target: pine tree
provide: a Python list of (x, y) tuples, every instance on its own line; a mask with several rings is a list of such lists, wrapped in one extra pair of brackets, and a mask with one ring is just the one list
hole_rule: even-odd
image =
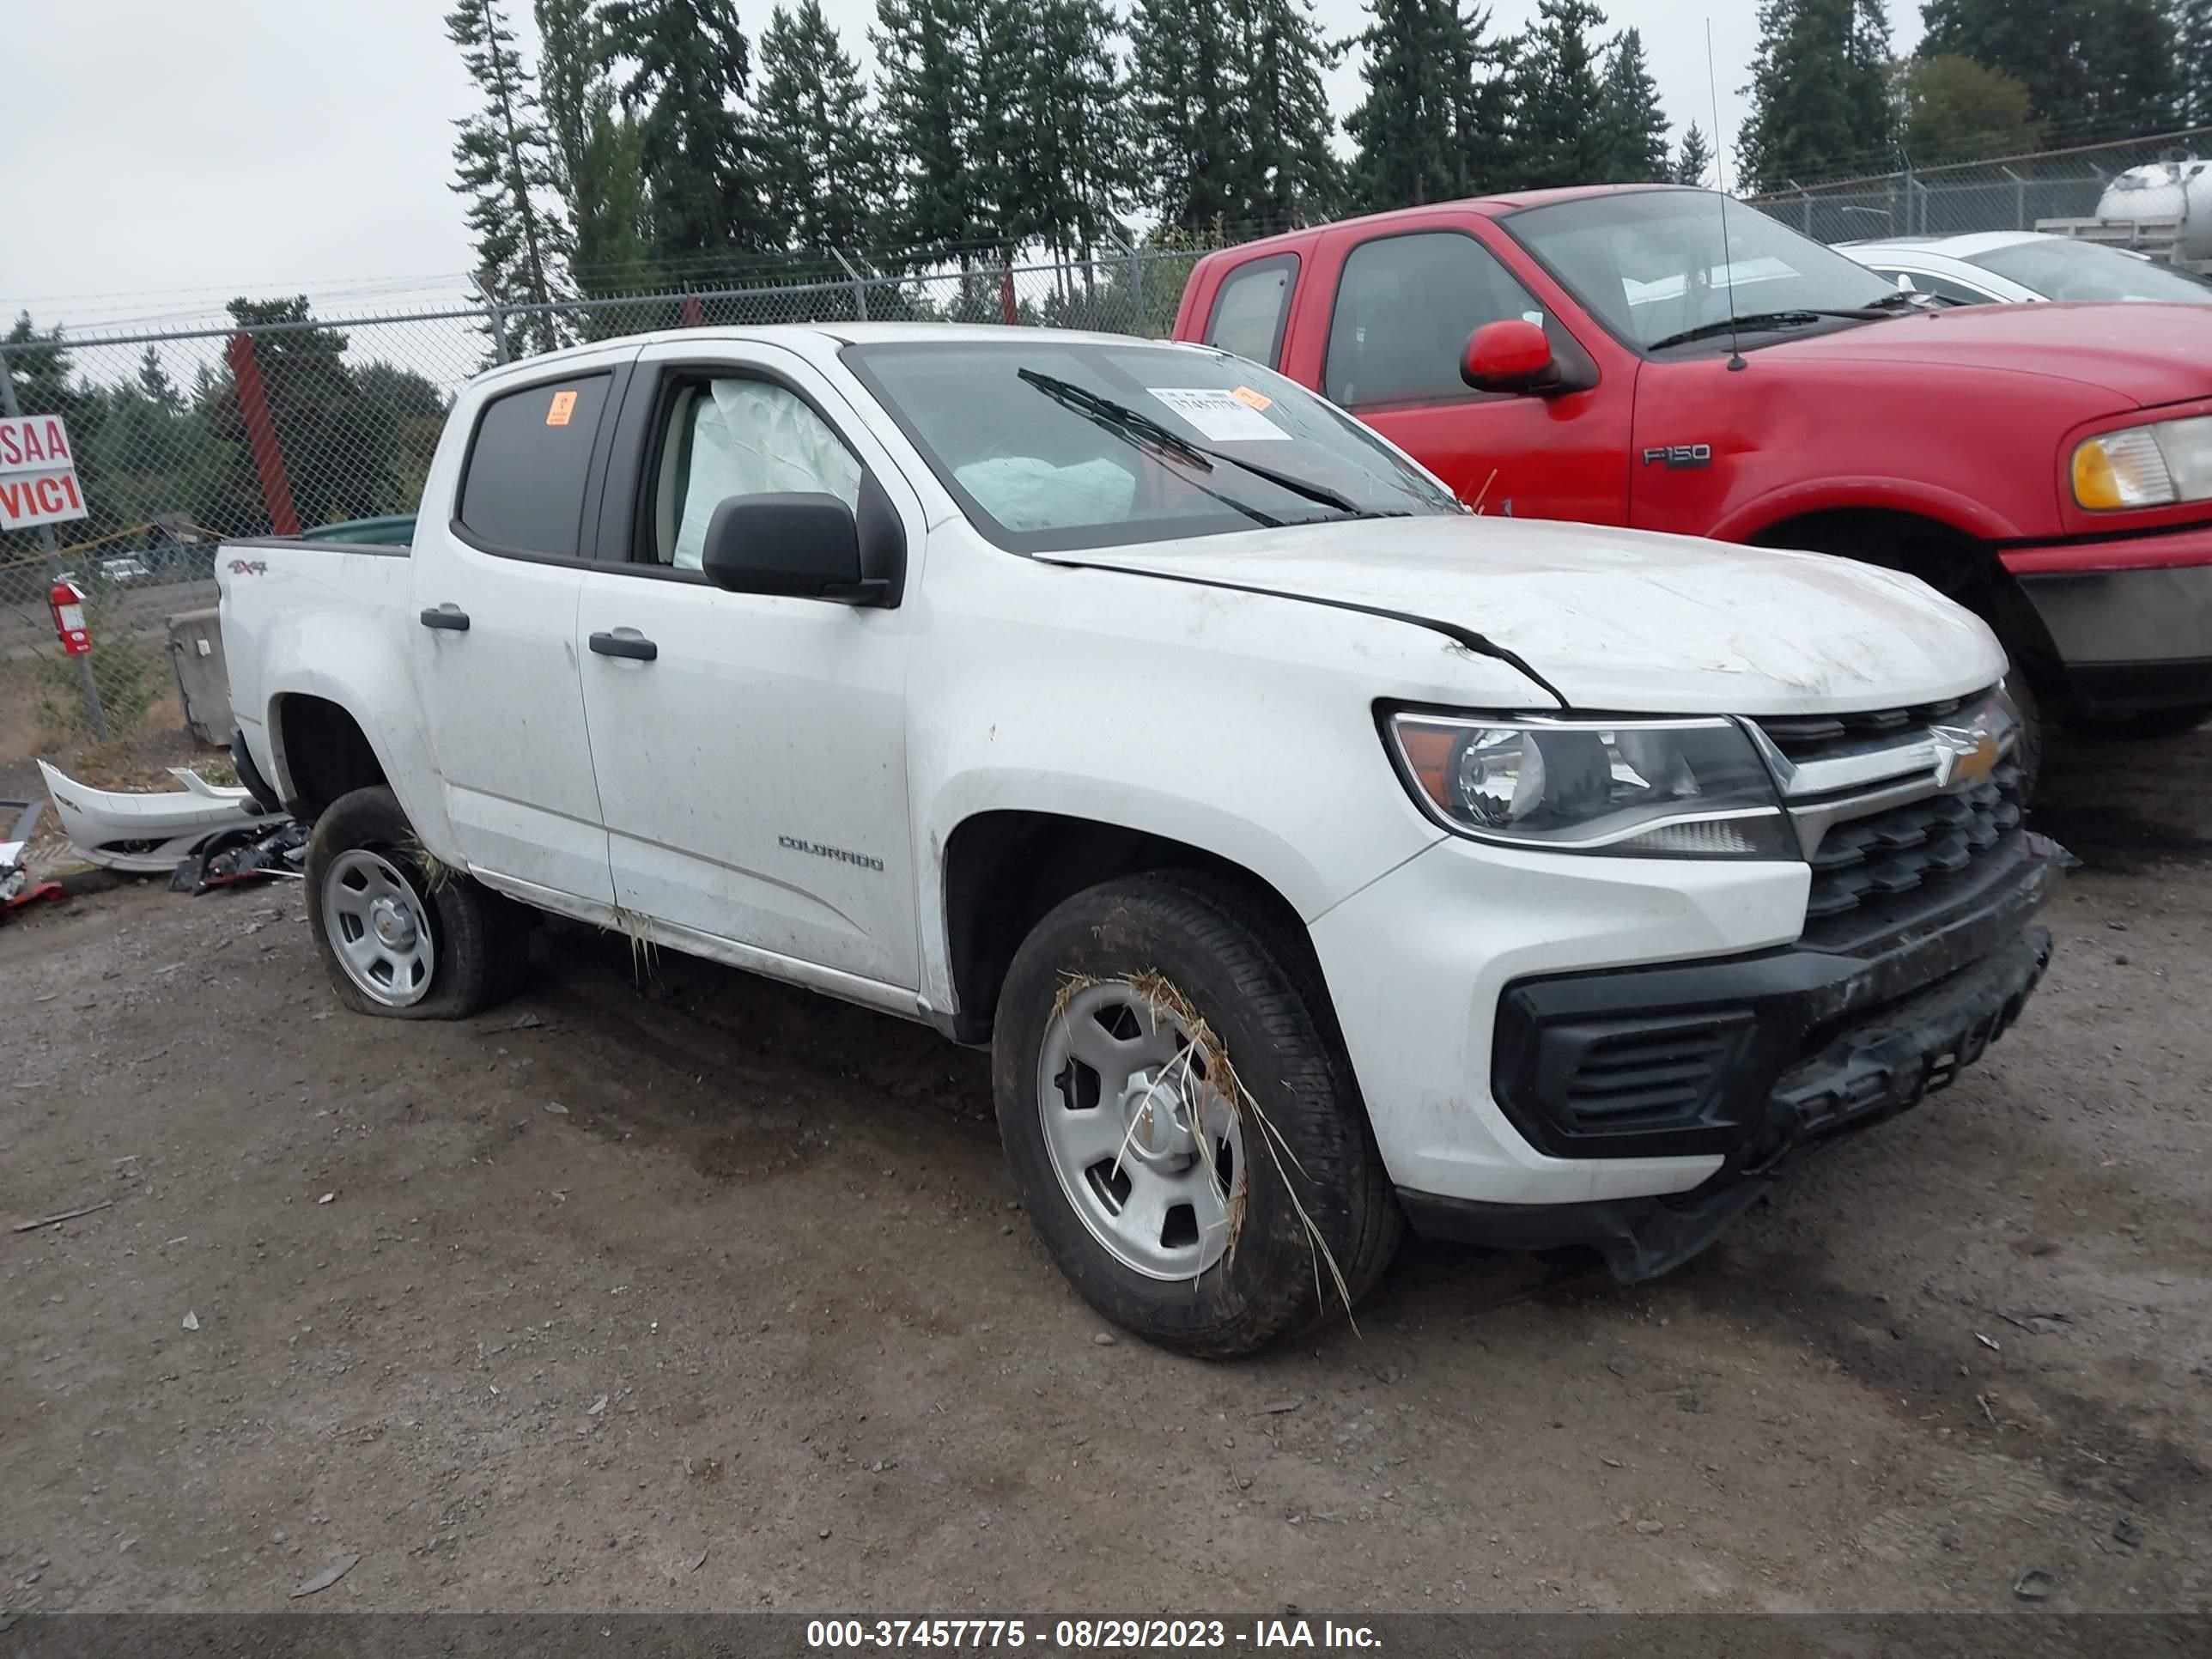
[[(254, 353), (270, 416), (281, 438), (293, 501), (301, 525), (310, 526), (393, 510), (386, 489), (396, 422), (391, 410), (363, 397), (346, 358), (348, 335), (317, 323), (306, 296), (273, 301), (234, 300), (227, 307), (236, 326), (255, 331)], [(210, 422), (211, 436), (225, 447), (222, 476), (215, 486), (213, 523), (222, 526), (262, 522), (265, 508), (248, 428), (233, 386), (228, 384)]]
[[(1673, 162), (1671, 176), (1674, 183), (1703, 186), (1710, 182), (1717, 188), (1720, 180), (1714, 165), (1716, 158), (1708, 140), (1694, 119), (1685, 132)], [(1708, 173), (1715, 174), (1709, 182)]]
[(812, 251), (857, 250), (866, 246), (882, 209), (885, 191), (882, 146), (861, 73), (816, 0), (801, 0), (795, 13), (778, 5), (760, 40), (760, 82), (756, 103), (764, 208), (786, 246)]
[(182, 396), (167, 371), (155, 348), (149, 343), (143, 349), (137, 378), (137, 386), (140, 395), (173, 416), (181, 413), (185, 405)]
[(1355, 146), (1354, 179), (1360, 198), (1378, 206), (1401, 206), (1452, 199), (1492, 186), (1504, 157), (1506, 85), (1496, 75), (1505, 51), (1487, 38), (1489, 12), (1462, 13), (1456, 0), (1370, 0), (1370, 25), (1355, 40), (1366, 52), (1361, 72), (1368, 90), (1344, 125)]
[[(1608, 98), (1591, 33), (1605, 25), (1604, 14), (1589, 0), (1540, 0), (1538, 21), (1517, 44), (1514, 78), (1516, 117), (1512, 152), (1519, 186), (1534, 188), (1611, 181), (1620, 161), (1626, 135), (1615, 130), (1613, 118), (1632, 119), (1627, 106), (1641, 95), (1641, 89), (1624, 87), (1619, 90), (1620, 106)], [(1643, 70), (1640, 36), (1634, 68), (1647, 89), (1650, 76)], [(1644, 118), (1637, 117), (1639, 137)]]
[(1024, 102), (1032, 118), (1041, 188), (1030, 212), (1037, 230), (1062, 257), (1079, 255), (1087, 260), (1109, 232), (1118, 234), (1121, 216), (1130, 204), (1135, 173), (1131, 153), (1133, 136), (1126, 103), (1127, 86), (1117, 59), (1118, 21), (1102, 0), (1032, 0), (1038, 52), (1032, 60)]
[(1136, 118), (1142, 201), (1164, 222), (1201, 234), (1243, 217), (1249, 127), (1242, 106), (1243, 88), (1232, 70), (1237, 58), (1233, 19), (1228, 9), (1211, 0), (1137, 0), (1129, 28), (1133, 61), (1132, 101)]
[(1922, 10), (1926, 32), (1917, 51), (1921, 58), (1955, 55), (2009, 75), (2028, 87), (2033, 113), (2045, 120), (2078, 125), (2087, 107), (2089, 94), (2080, 46), (2088, 19), (2100, 0), (2038, 0), (2033, 4), (2016, 4), (2014, 0), (1926, 0)]
[(496, 299), (541, 307), (515, 322), (504, 349), (542, 353), (563, 344), (559, 319), (550, 309), (558, 297), (559, 261), (567, 250), (562, 228), (538, 207), (538, 197), (554, 185), (550, 152), (529, 76), (494, 0), (463, 0), (446, 18), (448, 37), (458, 47), (483, 101), (478, 112), (457, 121), (454, 191), (471, 198), (468, 214), (482, 283)]
[(1920, 58), (1961, 57), (2012, 76), (2028, 87), (2032, 115), (2045, 124), (2054, 141), (2069, 142), (2147, 133), (2172, 124), (2178, 112), (2207, 98), (2202, 78), (2190, 78), (2186, 57), (2188, 21), (2193, 3), (2201, 14), (2201, 0), (2039, 0), (2027, 5), (2010, 0), (1928, 0), (1923, 9), (1927, 32), (1917, 52)]
[(40, 332), (27, 311), (20, 312), (11, 329), (0, 341), (6, 348), (3, 360), (19, 405), (26, 414), (71, 414), (80, 399), (70, 384), (72, 366), (60, 325)]
[[(554, 161), (555, 186), (566, 205), (571, 242), (570, 270), (573, 285), (584, 295), (601, 297), (634, 291), (646, 281), (650, 245), (650, 216), (638, 125), (622, 112), (611, 72), (613, 49), (608, 28), (593, 0), (535, 0), (540, 43), (539, 85)], [(584, 312), (581, 328), (587, 337), (602, 337), (622, 328), (623, 320), (608, 312)]]
[(1888, 24), (1881, 0), (1764, 0), (1759, 11), (1761, 38), (1753, 61), (1750, 111), (1739, 136), (1739, 167), (1744, 184), (1760, 190), (1786, 187), (1791, 182), (1882, 168), (1891, 161), (1893, 116), (1888, 82)]
[(653, 254), (664, 264), (691, 264), (772, 247), (775, 238), (760, 203), (754, 141), (741, 106), (750, 70), (750, 46), (730, 0), (621, 0), (604, 9), (616, 50), (635, 67), (619, 92), (622, 108), (639, 120), (639, 156), (648, 189)]
[(1607, 53), (1600, 97), (1601, 123), (1613, 154), (1601, 177), (1611, 182), (1664, 182), (1672, 175), (1667, 138), (1668, 125), (1659, 104), (1657, 89), (1650, 72), (1639, 31), (1631, 27), (1617, 38)]
[(1321, 76), (1328, 58), (1310, 0), (1241, 0), (1233, 9), (1238, 66), (1244, 82), (1241, 216), (1273, 228), (1296, 225), (1332, 215), (1344, 200), (1343, 169), (1329, 143), (1334, 125)]
[(2212, 125), (2212, 0), (2173, 0), (2171, 15), (2176, 41), (2177, 82), (2176, 118), (2183, 125), (2193, 127)]
[(2157, 0), (2100, 0), (2081, 43), (2081, 56), (2090, 94), (2088, 113), (2094, 132), (2108, 136), (2143, 135), (2168, 130), (2175, 124), (2177, 106), (2191, 95), (2177, 76), (2178, 38), (2175, 21)]
[(968, 51), (975, 43), (974, 9), (957, 0), (878, 0), (878, 26), (870, 33), (878, 57), (884, 147), (900, 163), (888, 217), (892, 239), (921, 264), (966, 248), (976, 232), (975, 199), (969, 169), (975, 146), (980, 66)]
[(1050, 66), (1044, 63), (1042, 9), (1035, 0), (971, 0), (951, 16), (963, 54), (975, 65), (974, 127), (969, 144), (974, 236), (994, 245), (1002, 264), (1011, 264), (1015, 249), (1040, 234), (1054, 215), (1056, 187), (1050, 155), (1057, 145), (1050, 97)]

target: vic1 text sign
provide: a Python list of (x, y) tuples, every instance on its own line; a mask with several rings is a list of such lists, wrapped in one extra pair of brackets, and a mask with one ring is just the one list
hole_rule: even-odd
[(19, 418), (0, 418), (0, 531), (16, 530), (87, 517), (64, 421), (58, 416), (36, 416)]

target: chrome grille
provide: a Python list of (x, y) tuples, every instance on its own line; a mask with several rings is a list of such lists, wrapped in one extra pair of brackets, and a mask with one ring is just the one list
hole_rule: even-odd
[(1780, 752), (1795, 763), (1817, 759), (1863, 744), (1937, 725), (1985, 702), (1997, 688), (1992, 685), (1959, 698), (1879, 710), (1818, 715), (1761, 717), (1757, 723)]

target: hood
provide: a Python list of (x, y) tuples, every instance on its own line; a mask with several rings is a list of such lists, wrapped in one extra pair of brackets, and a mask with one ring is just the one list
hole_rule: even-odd
[(1890, 708), (1958, 696), (1994, 683), (2005, 670), (2004, 653), (1984, 623), (1913, 577), (1830, 557), (1562, 522), (1455, 515), (1296, 526), (1160, 544), (1036, 555), (1043, 562), (1161, 576), (1405, 616), (1474, 632), (1520, 658), (1576, 708), (1638, 713), (1778, 714)]
[(1851, 327), (1766, 347), (1750, 356), (1753, 362), (1804, 361), (1868, 362), (2005, 370), (2069, 380), (2102, 389), (2124, 406), (2152, 407), (2212, 395), (2212, 306), (2172, 303), (2087, 302), (1964, 306)]

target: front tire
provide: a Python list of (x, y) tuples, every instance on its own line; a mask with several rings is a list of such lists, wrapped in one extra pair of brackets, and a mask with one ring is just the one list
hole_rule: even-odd
[(1378, 1279), (1400, 1239), (1403, 1223), (1320, 988), (1285, 940), (1224, 888), (1196, 876), (1154, 874), (1116, 881), (1080, 892), (1046, 915), (1017, 951), (1000, 996), (994, 1044), (994, 1092), (1002, 1139), (1017, 1186), (1039, 1237), (1079, 1292), (1106, 1318), (1158, 1344), (1204, 1358), (1241, 1356), (1343, 1311)]
[(397, 1018), (463, 1018), (494, 1005), (518, 989), (527, 968), (528, 928), (520, 908), (466, 876), (438, 865), (421, 845), (392, 790), (379, 785), (346, 793), (319, 815), (310, 839), (305, 871), (311, 927), (330, 979), (341, 1000), (357, 1012)]

